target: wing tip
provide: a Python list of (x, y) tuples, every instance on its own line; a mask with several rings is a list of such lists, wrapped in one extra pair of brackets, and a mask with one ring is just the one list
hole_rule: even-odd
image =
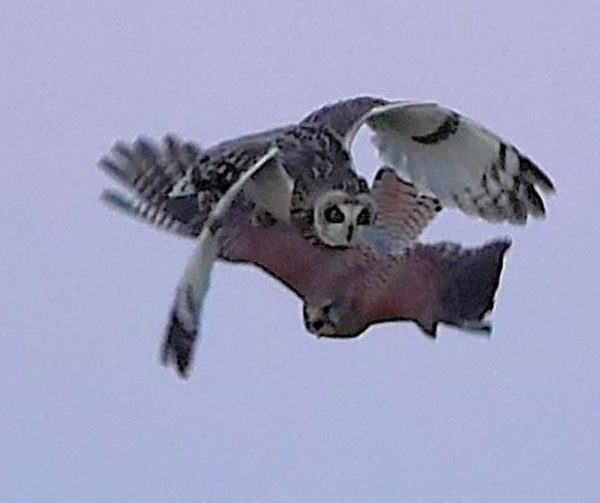
[(110, 189), (105, 189), (100, 193), (99, 199), (102, 203), (107, 205), (109, 207), (120, 211), (128, 214), (131, 213), (135, 213), (134, 201), (121, 193), (117, 191)]
[(100, 169), (106, 174), (118, 182), (124, 184), (128, 186), (130, 184), (130, 180), (128, 175), (124, 168), (121, 166), (114, 160), (108, 156), (103, 156), (97, 163), (99, 169)]
[(529, 182), (538, 187), (546, 194), (556, 194), (556, 189), (555, 185), (548, 175), (545, 173), (532, 161), (528, 157), (521, 154), (520, 157), (520, 168), (524, 176)]
[(161, 360), (162, 364), (168, 367), (173, 367), (179, 376), (184, 379), (188, 379), (191, 367), (193, 343), (197, 337), (197, 331), (188, 331), (183, 325), (174, 311), (171, 315), (164, 340), (161, 349)]

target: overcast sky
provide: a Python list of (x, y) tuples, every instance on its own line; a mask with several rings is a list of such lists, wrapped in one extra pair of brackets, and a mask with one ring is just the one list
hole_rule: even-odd
[[(514, 1), (492, 2), (308, 1), (44, 2), (2, 0), (0, 7), (0, 211), (5, 223), (0, 227), (1, 332), (0, 373), (0, 502), (217, 502), (398, 501), (417, 502), (600, 501), (600, 333), (595, 319), (600, 305), (600, 218), (597, 201), (600, 184), (599, 10), (596, 2)], [(249, 266), (218, 264), (202, 321), (203, 335), (188, 382), (158, 363), (158, 351), (174, 288), (194, 246), (106, 210), (97, 200), (101, 189), (112, 184), (94, 166), (115, 140), (173, 132), (207, 146), (225, 138), (295, 121), (324, 103), (364, 93), (387, 97), (435, 100), (475, 118), (521, 147), (553, 177), (559, 193), (547, 201), (548, 218), (521, 229), (481, 224), (449, 210), (425, 233), (424, 241), (450, 239), (474, 245), (504, 234), (514, 238), (498, 292), (492, 339), (478, 338), (444, 327), (434, 343), (407, 322), (372, 327), (362, 338), (348, 341), (317, 340), (303, 330), (300, 301), (270, 277)], [(363, 134), (356, 149), (359, 168), (370, 178), (379, 165)]]

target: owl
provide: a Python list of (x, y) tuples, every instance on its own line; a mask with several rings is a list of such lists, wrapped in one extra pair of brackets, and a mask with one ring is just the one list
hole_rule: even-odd
[[(205, 150), (169, 135), (161, 146), (142, 138), (130, 145), (120, 142), (98, 165), (127, 188), (132, 197), (110, 189), (101, 196), (109, 205), (153, 225), (195, 240), (197, 245), (177, 289), (162, 350), (163, 362), (174, 365), (183, 377), (189, 372), (203, 301), (209, 286), (211, 269), (216, 260), (253, 263), (285, 284), (304, 301), (303, 314), (306, 330), (318, 336), (349, 338), (362, 334), (371, 324), (396, 320), (412, 320), (433, 338), (441, 321), (468, 330), (490, 330), (484, 318), (492, 308), (508, 240), (496, 241), (470, 251), (451, 243), (425, 245), (417, 242), (422, 231), (443, 207), (453, 207), (491, 222), (526, 223), (529, 216), (544, 217), (545, 209), (540, 192), (554, 192), (552, 181), (527, 157), (510, 144), (476, 122), (437, 104), (359, 96), (320, 108), (297, 123), (225, 141)], [(373, 142), (383, 163), (370, 186), (355, 168), (350, 150), (357, 131), (364, 125), (373, 132)]]

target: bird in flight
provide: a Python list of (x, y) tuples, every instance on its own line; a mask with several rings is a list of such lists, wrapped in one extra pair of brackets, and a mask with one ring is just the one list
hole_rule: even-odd
[[(118, 141), (109, 155), (102, 158), (98, 166), (124, 186), (130, 196), (111, 189), (103, 192), (102, 199), (114, 208), (160, 228), (196, 241), (195, 250), (178, 285), (162, 349), (163, 362), (174, 365), (182, 377), (189, 373), (203, 302), (209, 287), (211, 271), (216, 260), (252, 263), (282, 282), (302, 299), (305, 328), (316, 336), (347, 338), (358, 336), (374, 323), (398, 320), (413, 320), (427, 335), (435, 337), (440, 321), (467, 330), (490, 331), (485, 317), (492, 309), (505, 253), (511, 242), (498, 239), (478, 248), (466, 249), (453, 243), (422, 244), (417, 240), (424, 229), (442, 208), (457, 208), (465, 213), (491, 222), (526, 223), (529, 217), (544, 217), (545, 209), (541, 194), (555, 191), (549, 177), (513, 145), (476, 122), (436, 103), (390, 100), (360, 96), (324, 106), (294, 124), (228, 140), (206, 149), (167, 134), (161, 145), (140, 137), (131, 145)], [(382, 164), (370, 185), (356, 170), (350, 148), (357, 133), (362, 126), (369, 128)]]

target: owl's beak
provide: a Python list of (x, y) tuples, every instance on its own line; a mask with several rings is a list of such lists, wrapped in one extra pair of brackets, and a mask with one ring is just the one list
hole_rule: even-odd
[(354, 226), (353, 225), (349, 225), (347, 237), (347, 242), (350, 244), (352, 240), (354, 230)]

